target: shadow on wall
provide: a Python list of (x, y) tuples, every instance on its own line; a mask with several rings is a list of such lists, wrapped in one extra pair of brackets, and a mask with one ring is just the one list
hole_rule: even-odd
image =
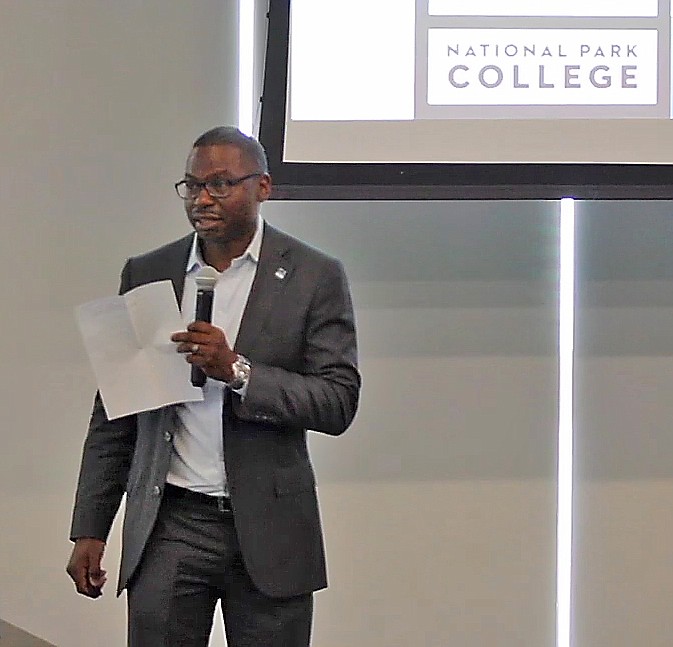
[(0, 644), (4, 647), (56, 647), (56, 646), (37, 637), (7, 622), (0, 620)]

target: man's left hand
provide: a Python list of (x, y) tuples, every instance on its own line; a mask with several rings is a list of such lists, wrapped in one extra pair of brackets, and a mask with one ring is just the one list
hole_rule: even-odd
[(201, 321), (194, 321), (187, 327), (187, 331), (174, 333), (171, 337), (171, 341), (178, 342), (177, 352), (185, 354), (185, 358), (187, 362), (201, 368), (208, 377), (229, 383), (233, 379), (232, 366), (238, 355), (230, 348), (224, 331), (207, 322)]

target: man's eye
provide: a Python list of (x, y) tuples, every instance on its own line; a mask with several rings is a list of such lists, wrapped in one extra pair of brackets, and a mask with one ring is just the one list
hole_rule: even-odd
[(217, 192), (220, 191), (226, 191), (229, 186), (228, 180), (221, 178), (214, 178), (208, 182), (208, 186), (213, 190)]
[(192, 193), (198, 191), (201, 185), (197, 182), (191, 181), (185, 181), (185, 186), (188, 192)]

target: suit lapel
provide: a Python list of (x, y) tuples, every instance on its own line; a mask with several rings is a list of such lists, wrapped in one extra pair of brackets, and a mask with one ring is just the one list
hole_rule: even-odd
[(179, 309), (181, 310), (182, 298), (185, 281), (185, 272), (188, 259), (191, 251), (193, 240), (193, 233), (177, 241), (166, 250), (166, 255), (162, 263), (158, 266), (159, 274), (151, 280), (155, 281), (168, 279), (172, 282)]
[(237, 351), (246, 354), (255, 346), (257, 336), (263, 328), (268, 317), (282, 302), (285, 289), (295, 269), (294, 263), (291, 252), (286, 242), (274, 228), (265, 223), (258, 267), (241, 322), (235, 346)]

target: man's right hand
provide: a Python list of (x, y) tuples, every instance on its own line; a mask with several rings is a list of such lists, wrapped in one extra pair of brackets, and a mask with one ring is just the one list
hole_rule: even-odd
[(102, 595), (102, 589), (107, 579), (105, 570), (100, 567), (105, 548), (105, 542), (99, 539), (91, 538), (78, 538), (75, 542), (66, 570), (68, 574), (74, 582), (78, 593), (91, 598), (97, 598)]

